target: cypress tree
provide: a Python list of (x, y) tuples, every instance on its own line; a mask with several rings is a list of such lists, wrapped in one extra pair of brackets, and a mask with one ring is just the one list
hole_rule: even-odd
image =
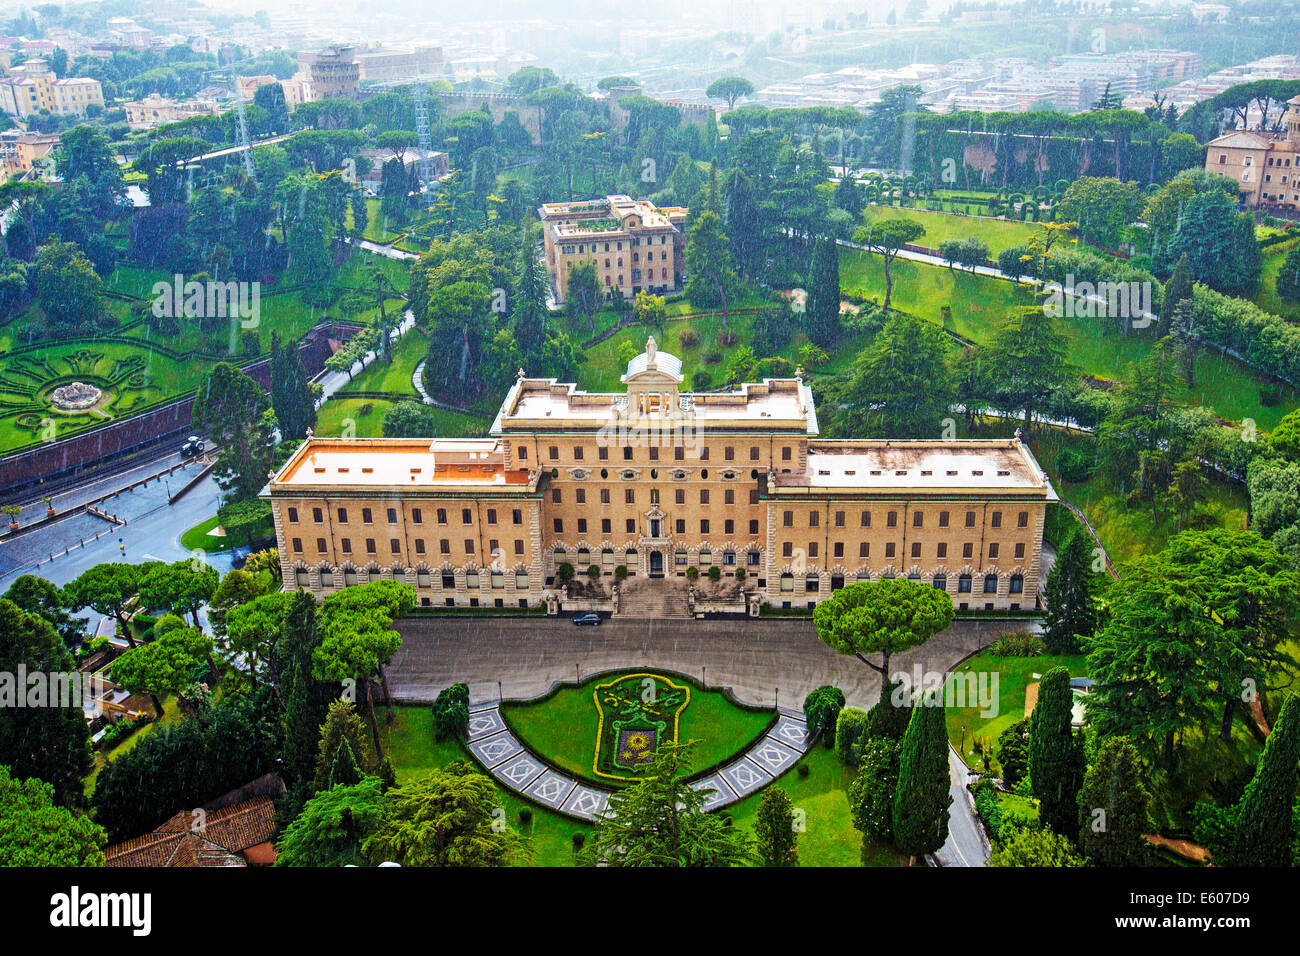
[(1258, 761), (1254, 774), (1243, 795), (1230, 846), (1231, 861), (1234, 865), (1284, 867), (1291, 865), (1296, 832), (1293, 808), (1300, 776), (1300, 695), (1291, 695), (1285, 701)]
[(837, 246), (833, 237), (823, 236), (816, 239), (812, 253), (806, 306), (807, 312), (807, 333), (811, 341), (824, 348), (830, 348), (838, 338), (840, 330), (839, 314), (840, 296), (840, 283)]
[(270, 363), (270, 389), (271, 401), (283, 440), (304, 438), (308, 428), (314, 427), (316, 422), (316, 412), (313, 392), (305, 372), (297, 346), (293, 343), (282, 344), (277, 334), (272, 332), (272, 353)]
[(1092, 765), (1087, 771), (1079, 797), (1080, 823), (1080, 848), (1094, 863), (1107, 866), (1141, 866), (1149, 863), (1149, 846), (1143, 835), (1150, 830), (1149, 807), (1151, 796), (1145, 778), (1143, 765), (1132, 742), (1122, 736), (1103, 740)]
[(949, 807), (951, 802), (947, 739), (942, 698), (931, 693), (925, 701), (918, 701), (911, 711), (911, 716), (901, 747), (898, 784), (893, 804), (893, 829), (895, 844), (915, 862), (917, 857), (936, 851), (945, 843), (948, 833)]
[(329, 788), (340, 785), (350, 786), (360, 782), (363, 776), (359, 768), (352, 748), (347, 739), (343, 739), (335, 755), (329, 777)]
[(1179, 302), (1193, 297), (1193, 276), (1186, 254), (1182, 254), (1178, 260), (1172, 273), (1163, 288), (1157, 335), (1162, 338), (1170, 333), (1174, 312)]
[(1088, 538), (1076, 531), (1069, 536), (1058, 556), (1045, 584), (1044, 595), (1047, 607), (1044, 616), (1044, 639), (1050, 654), (1078, 654), (1078, 636), (1090, 637), (1095, 630), (1097, 622), (1093, 597), (1091, 591), (1091, 551)]
[(310, 783), (315, 773), (321, 724), (325, 719), (331, 699), (337, 697), (338, 685), (320, 682), (312, 675), (312, 653), (318, 643), (315, 631), (317, 607), (314, 597), (307, 591), (298, 591), (291, 598), (274, 652), (281, 677), (283, 772), (289, 784)]
[(870, 737), (882, 736), (899, 742), (905, 734), (909, 724), (912, 708), (912, 702), (901, 681), (888, 680), (883, 687), (879, 701), (869, 710), (865, 734)]
[(755, 829), (758, 850), (764, 866), (773, 867), (792, 867), (798, 865), (797, 837), (793, 825), (793, 804), (787, 792), (778, 786), (772, 786), (765, 789), (757, 814)]
[(378, 763), (365, 723), (357, 713), (352, 704), (344, 700), (335, 700), (329, 704), (327, 715), (319, 728), (319, 739), (314, 786), (317, 791), (325, 790), (342, 781), (333, 779), (342, 752), (346, 750), (352, 763), (357, 769), (358, 777), (375, 773)]
[(1068, 672), (1063, 666), (1047, 671), (1040, 682), (1037, 702), (1030, 718), (1029, 770), (1034, 794), (1040, 801), (1040, 819), (1059, 834), (1073, 840), (1077, 837), (1078, 820), (1077, 797), (1082, 777), (1082, 751), (1072, 732), (1071, 721), (1072, 694)]
[(512, 310), (515, 339), (527, 364), (538, 366), (541, 362), (549, 330), (549, 316), (546, 303), (548, 281), (541, 262), (536, 235), (528, 226), (522, 230), (518, 278), (515, 289), (515, 299)]

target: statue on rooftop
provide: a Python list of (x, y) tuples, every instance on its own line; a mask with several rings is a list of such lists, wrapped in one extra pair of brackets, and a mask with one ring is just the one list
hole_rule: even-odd
[(647, 364), (652, 367), (655, 363), (657, 348), (657, 344), (652, 334), (648, 339), (646, 346)]

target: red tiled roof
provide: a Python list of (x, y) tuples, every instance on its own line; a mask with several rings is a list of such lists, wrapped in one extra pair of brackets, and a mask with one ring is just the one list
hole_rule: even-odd
[(193, 811), (180, 811), (153, 831), (107, 848), (105, 865), (113, 867), (244, 866), (245, 861), (240, 852), (272, 840), (275, 834), (273, 803), (269, 797), (261, 796), (201, 815)]

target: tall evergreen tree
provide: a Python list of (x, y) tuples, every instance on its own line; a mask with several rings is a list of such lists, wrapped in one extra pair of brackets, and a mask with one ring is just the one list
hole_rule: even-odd
[(832, 236), (820, 236), (815, 240), (811, 261), (807, 297), (807, 333), (811, 341), (824, 348), (830, 348), (839, 337), (840, 329), (839, 309), (840, 305), (840, 286), (838, 246)]
[(1092, 550), (1089, 546), (1091, 541), (1079, 530), (1069, 536), (1059, 553), (1045, 585), (1044, 594), (1047, 607), (1044, 616), (1044, 639), (1050, 654), (1075, 654), (1079, 652), (1078, 637), (1091, 637), (1096, 628), (1097, 618), (1091, 584), (1091, 570)]
[(1095, 863), (1108, 866), (1140, 866), (1149, 863), (1150, 848), (1144, 836), (1150, 830), (1149, 807), (1151, 797), (1141, 759), (1131, 741), (1121, 737), (1111, 737), (1102, 741), (1093, 764), (1088, 769), (1078, 799), (1080, 818), (1080, 849)]
[(344, 738), (335, 754), (333, 763), (330, 770), (329, 781), (330, 788), (337, 786), (351, 786), (360, 782), (363, 777), (351, 745), (348, 741)]
[(948, 743), (944, 720), (944, 709), (941, 693), (918, 702), (912, 709), (911, 718), (901, 744), (898, 784), (893, 807), (894, 840), (899, 849), (913, 859), (938, 850), (947, 839), (951, 798), (948, 759)]
[(312, 655), (319, 642), (316, 633), (317, 602), (309, 592), (299, 591), (292, 595), (275, 649), (275, 655), (280, 675), (282, 715), (282, 746), (283, 772), (290, 786), (310, 783), (315, 773), (322, 724), (326, 719), (331, 700), (337, 697), (337, 686), (318, 681), (312, 674)]
[(1040, 681), (1037, 702), (1031, 715), (1030, 728), (1029, 768), (1034, 795), (1040, 800), (1040, 819), (1057, 833), (1072, 840), (1076, 839), (1078, 827), (1078, 809), (1077, 797), (1082, 778), (1082, 750), (1072, 731), (1071, 714), (1073, 698), (1068, 671), (1062, 666), (1047, 672)]
[(1170, 277), (1163, 287), (1157, 335), (1160, 339), (1169, 334), (1172, 328), (1174, 311), (1181, 301), (1193, 298), (1193, 275), (1185, 252), (1179, 258)]
[(1288, 867), (1292, 865), (1296, 831), (1294, 809), (1297, 786), (1300, 782), (1300, 695), (1292, 694), (1286, 699), (1257, 763), (1254, 775), (1244, 793), (1230, 845), (1231, 863), (1240, 866)]
[(277, 333), (272, 332), (271, 380), (270, 387), (271, 401), (283, 441), (304, 438), (308, 428), (314, 428), (316, 421), (315, 396), (307, 376), (296, 343), (282, 344)]
[(793, 823), (794, 808), (788, 793), (778, 786), (771, 786), (765, 789), (758, 809), (755, 830), (759, 854), (765, 867), (790, 867), (798, 865), (797, 835)]
[(1043, 306), (1016, 308), (996, 329), (985, 359), (989, 366), (1000, 371), (996, 379), (999, 392), (1010, 408), (1023, 409), (1023, 426), (1026, 433), (1030, 431), (1035, 413), (1040, 410), (1053, 392), (1067, 381), (1071, 372), (1067, 359), (1067, 343), (1063, 334), (1057, 329), (1055, 320)]
[(867, 350), (859, 356), (844, 394), (850, 407), (844, 412), (858, 436), (885, 438), (932, 438), (937, 434), (955, 391), (955, 381), (947, 359), (948, 341), (940, 329), (914, 316), (899, 313), (892, 316)]
[(536, 234), (526, 226), (522, 231), (522, 237), (512, 313), (514, 336), (526, 363), (534, 367), (540, 366), (549, 333), (549, 316), (547, 306), (547, 292), (548, 282), (542, 262)]
[(688, 278), (684, 292), (692, 304), (698, 307), (720, 306), (722, 310), (722, 327), (727, 327), (728, 303), (736, 288), (737, 280), (727, 236), (720, 216), (706, 204), (691, 229), (686, 253)]
[(327, 714), (319, 729), (319, 747), (316, 759), (315, 790), (322, 791), (344, 781), (333, 778), (341, 753), (346, 749), (350, 759), (357, 769), (358, 776), (377, 774), (379, 762), (367, 733), (365, 724), (351, 703), (345, 700), (336, 700), (329, 703)]

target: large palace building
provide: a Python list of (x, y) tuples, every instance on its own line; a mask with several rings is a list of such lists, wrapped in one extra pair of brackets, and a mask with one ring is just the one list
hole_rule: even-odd
[(530, 379), (519, 373), (485, 439), (335, 439), (310, 437), (272, 479), (264, 493), (272, 505), (285, 586), (324, 594), (373, 579), (397, 579), (415, 585), (420, 606), (564, 607), (561, 568), (569, 564), (585, 580), (592, 565), (609, 591), (649, 578), (720, 578), (751, 614), (763, 603), (792, 608), (810, 607), (846, 583), (906, 575), (945, 590), (960, 609), (1031, 609), (1037, 604), (1044, 514), (1056, 492), (1027, 447), (1018, 440), (893, 441), (820, 439), (812, 392), (802, 378), (770, 379), (721, 393), (683, 393), (681, 362), (649, 342), (627, 367), (623, 394), (589, 393), (553, 379)]

